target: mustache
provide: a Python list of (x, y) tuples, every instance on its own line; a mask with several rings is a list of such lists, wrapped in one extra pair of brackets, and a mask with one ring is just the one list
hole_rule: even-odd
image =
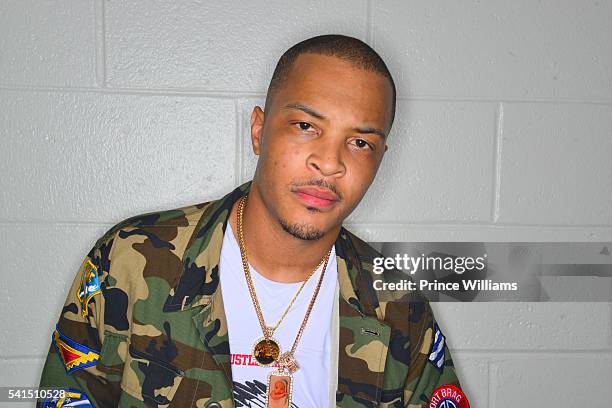
[(314, 178), (303, 181), (295, 182), (291, 184), (294, 188), (301, 187), (317, 187), (324, 188), (328, 189), (334, 193), (338, 196), (339, 200), (343, 200), (343, 194), (337, 189), (335, 185), (329, 182), (324, 179), (317, 178)]

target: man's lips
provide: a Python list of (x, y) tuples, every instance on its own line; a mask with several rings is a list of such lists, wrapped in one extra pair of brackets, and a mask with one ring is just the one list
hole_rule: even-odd
[(300, 199), (311, 206), (315, 207), (324, 208), (330, 207), (340, 200), (337, 195), (331, 191), (326, 189), (310, 188), (298, 188), (294, 191)]

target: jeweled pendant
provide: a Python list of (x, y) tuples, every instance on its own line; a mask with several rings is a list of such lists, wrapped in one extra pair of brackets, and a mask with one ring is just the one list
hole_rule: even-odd
[(284, 371), (275, 370), (269, 373), (268, 377), (266, 397), (266, 407), (273, 408), (288, 408), (291, 406), (292, 392), (292, 375)]
[(291, 374), (295, 373), (299, 368), (299, 366), (292, 352), (284, 352), (279, 356), (278, 361), (280, 369), (287, 371)]
[(278, 358), (281, 352), (280, 347), (278, 341), (271, 337), (267, 338), (263, 337), (255, 341), (252, 351), (252, 354), (258, 364), (262, 366), (268, 366), (275, 362)]

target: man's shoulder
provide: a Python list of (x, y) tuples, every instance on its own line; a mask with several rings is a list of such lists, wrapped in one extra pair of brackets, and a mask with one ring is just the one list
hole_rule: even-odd
[(178, 233), (184, 233), (195, 228), (207, 210), (219, 200), (210, 200), (204, 202), (175, 208), (148, 212), (126, 218), (117, 223), (107, 230), (97, 241), (97, 245), (107, 243), (118, 235), (143, 233), (150, 236), (152, 231), (159, 231), (174, 230)]
[(207, 211), (212, 208), (218, 199), (206, 202), (165, 210), (145, 213), (127, 218), (111, 227), (98, 241), (96, 245), (100, 248), (98, 264), (107, 275), (101, 275), (106, 280), (104, 296), (119, 296), (126, 301), (133, 302), (137, 299), (160, 303), (164, 303), (184, 272), (184, 260), (199, 228), (207, 215)]
[(187, 224), (194, 225), (198, 223), (201, 217), (208, 207), (215, 203), (217, 199), (204, 202), (180, 207), (176, 208), (150, 212), (144, 213), (126, 218), (115, 225), (112, 229), (133, 228), (141, 227), (164, 226), (170, 227), (173, 226)]

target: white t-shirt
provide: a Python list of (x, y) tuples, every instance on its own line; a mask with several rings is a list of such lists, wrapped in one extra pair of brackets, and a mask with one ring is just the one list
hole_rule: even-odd
[[(254, 342), (263, 335), (246, 283), (238, 243), (228, 222), (221, 250), (220, 267), (220, 281), (225, 312), (227, 320), (230, 348), (234, 398), (237, 407), (263, 407), (266, 399), (267, 375), (276, 368), (257, 366), (251, 353)], [(332, 249), (322, 285), (295, 353), (295, 357), (300, 367), (293, 375), (293, 393), (291, 406), (297, 408), (328, 407), (330, 398), (330, 353), (333, 348), (331, 330), (337, 280), (337, 266), (335, 257), (335, 248)], [(271, 326), (276, 323), (302, 283), (280, 283), (265, 278), (249, 265), (257, 295), (267, 325)], [(288, 351), (292, 346), (323, 268), (321, 266), (310, 278), (283, 321), (272, 336), (280, 343), (281, 352)]]

